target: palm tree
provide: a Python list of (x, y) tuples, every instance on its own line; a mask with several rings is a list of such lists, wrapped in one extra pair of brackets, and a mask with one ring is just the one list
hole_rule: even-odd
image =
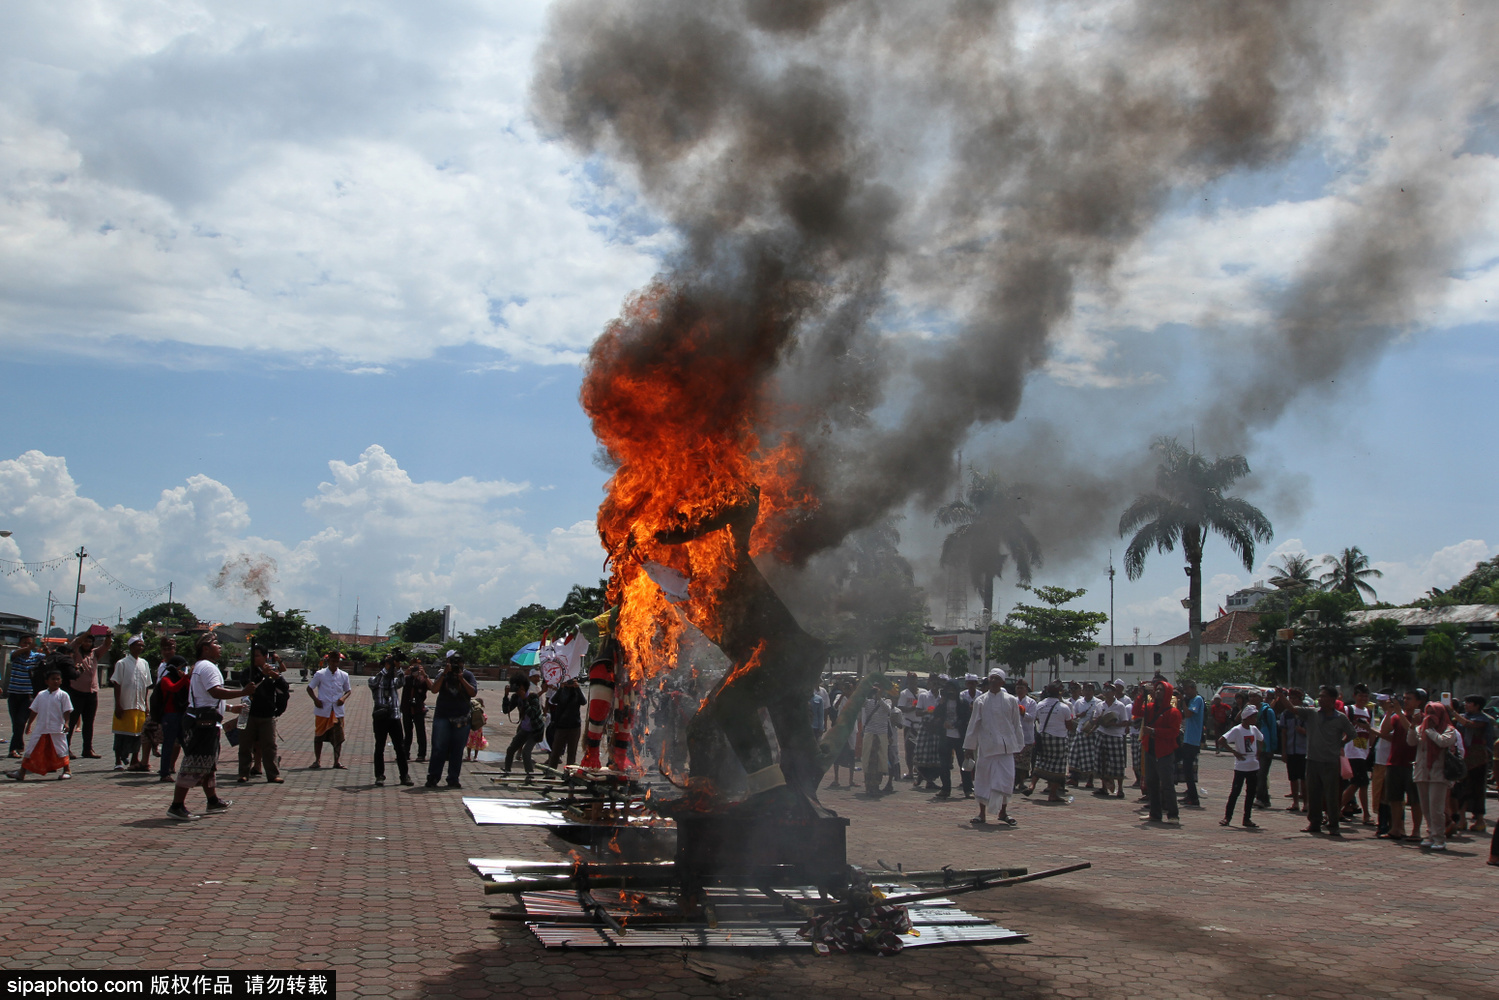
[(1376, 590), (1364, 579), (1369, 577), (1382, 578), (1382, 571), (1371, 567), (1369, 559), (1358, 546), (1343, 549), (1339, 556), (1323, 556), (1322, 564), (1329, 567), (1329, 571), (1321, 576), (1319, 582), (1324, 589), (1357, 595), (1366, 595), (1371, 599), (1377, 599)]
[(1019, 583), (1030, 583), (1033, 568), (1042, 565), (1040, 543), (1021, 519), (1032, 509), (1027, 501), (1003, 490), (996, 475), (980, 473), (970, 469), (970, 482), (965, 495), (944, 505), (935, 512), (935, 524), (953, 529), (944, 540), (940, 561), (942, 566), (966, 569), (972, 587), (980, 594), (985, 613), (993, 614), (994, 579), (1001, 578), (1009, 561), (1013, 560)]
[(1261, 511), (1241, 498), (1224, 495), (1228, 487), (1251, 471), (1243, 455), (1220, 456), (1210, 463), (1203, 456), (1181, 445), (1175, 438), (1159, 438), (1151, 444), (1164, 457), (1156, 472), (1156, 492), (1139, 495), (1121, 516), (1118, 529), (1122, 538), (1134, 531), (1125, 553), (1126, 574), (1132, 581), (1142, 576), (1149, 551), (1171, 552), (1179, 542), (1184, 550), (1190, 579), (1189, 662), (1199, 662), (1201, 634), (1201, 565), (1203, 545), (1210, 531), (1223, 536), (1249, 572), (1253, 567), (1256, 541), (1267, 542), (1274, 536), (1271, 524)]
[(1311, 558), (1304, 553), (1284, 555), (1280, 565), (1271, 567), (1276, 574), (1268, 581), (1279, 590), (1303, 590), (1317, 586), (1318, 580)]

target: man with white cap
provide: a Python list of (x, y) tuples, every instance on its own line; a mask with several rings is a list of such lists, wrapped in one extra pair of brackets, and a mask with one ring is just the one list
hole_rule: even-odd
[(974, 790), (980, 811), (971, 822), (978, 825), (985, 824), (988, 807), (995, 807), (997, 821), (1013, 827), (1017, 822), (1007, 814), (1007, 803), (1014, 789), (1015, 756), (1025, 747), (1018, 699), (1004, 688), (1005, 672), (996, 666), (988, 674), (988, 690), (974, 699), (964, 742), (965, 758), (975, 760)]
[(141, 735), (145, 726), (151, 682), (151, 670), (142, 656), (145, 650), (144, 635), (135, 635), (128, 640), (126, 654), (115, 664), (110, 683), (114, 691), (115, 703), (112, 722), (115, 760), (114, 770), (123, 771), (127, 768), (143, 770), (147, 768), (140, 761)]

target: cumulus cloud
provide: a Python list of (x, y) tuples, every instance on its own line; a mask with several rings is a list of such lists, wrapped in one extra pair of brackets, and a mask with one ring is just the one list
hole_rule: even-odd
[[(115, 578), (143, 590), (175, 582), (175, 596), (201, 614), (231, 621), (251, 618), (261, 595), (255, 587), (219, 585), (222, 578), (236, 584), (246, 568), (274, 566), (263, 581), (276, 605), (311, 608), (313, 620), (343, 629), (349, 622), (337, 620), (341, 582), (344, 618), (351, 617), (355, 598), (360, 598), (362, 628), (371, 627), (378, 613), (387, 625), (413, 610), (452, 603), (464, 628), (495, 621), (526, 602), (557, 603), (571, 584), (596, 579), (602, 556), (591, 521), (559, 526), (538, 537), (515, 524), (515, 507), (530, 491), (529, 484), (464, 477), (451, 481), (414, 481), (382, 447), (372, 444), (355, 462), (330, 461), (330, 481), (309, 486), (305, 507), (320, 527), (306, 539), (266, 538), (252, 533), (249, 508), (223, 484), (203, 475), (162, 491), (160, 500), (148, 510), (104, 506), (79, 492), (63, 458), (32, 450), (0, 464), (0, 516), (15, 533), (2, 549), (5, 558), (38, 561), (74, 550), (80, 542)], [(0, 595), (10, 610), (40, 615), (47, 590), (70, 594), (75, 563), (59, 569), (0, 578)], [(118, 606), (131, 610), (131, 598), (116, 591), (86, 565), (83, 616), (111, 617)]]
[(634, 225), (617, 189), (532, 133), (524, 92), (540, 7), (457, 5), (439, 11), (391, 3), (340, 9), (286, 3), (122, 5), (19, 3), (0, 53), (0, 192), (8, 206), (0, 227), (0, 327), (13, 344), (80, 349), (145, 342), (272, 351), (327, 361), (372, 364), (428, 356), (442, 347), (472, 343), (527, 362), (573, 362), (631, 289), (655, 268), (653, 228)]

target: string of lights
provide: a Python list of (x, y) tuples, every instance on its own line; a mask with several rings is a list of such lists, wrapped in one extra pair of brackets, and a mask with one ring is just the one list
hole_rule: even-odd
[(91, 556), (87, 556), (93, 568), (109, 583), (128, 595), (138, 600), (149, 601), (155, 598), (167, 595), (171, 588), (171, 584), (150, 590), (133, 587), (122, 582), (109, 573), (98, 561)]
[(76, 557), (68, 555), (46, 560), (33, 562), (19, 561), (0, 559), (0, 575), (11, 576), (21, 573), (34, 577), (39, 573), (58, 569), (71, 562)]

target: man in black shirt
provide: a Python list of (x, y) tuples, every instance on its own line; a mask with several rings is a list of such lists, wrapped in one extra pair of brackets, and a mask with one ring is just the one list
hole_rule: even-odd
[(445, 764), (448, 771), (447, 784), (450, 788), (461, 788), (460, 776), (465, 745), (469, 736), (471, 700), (477, 693), (477, 682), (472, 672), (465, 669), (462, 655), (454, 650), (448, 652), (443, 671), (429, 682), (429, 691), (438, 695), (433, 712), (432, 753), (425, 785), (429, 788), (436, 788)]
[(399, 654), (385, 656), (379, 672), (369, 678), (368, 682), (372, 695), (373, 704), (372, 717), (375, 745), (373, 760), (376, 786), (382, 786), (385, 780), (383, 755), (387, 738), (395, 750), (401, 785), (414, 784), (409, 776), (407, 750), (402, 731), (400, 705), (407, 678), (399, 661), (405, 659)]
[(546, 763), (547, 767), (557, 767), (562, 760), (564, 745), (566, 749), (566, 764), (574, 765), (582, 727), (581, 711), (587, 700), (583, 694), (576, 677), (568, 677), (553, 693), (550, 700), (551, 724), (554, 730), (550, 741), (551, 751)]
[(241, 739), (239, 747), (239, 783), (250, 782), (253, 757), (258, 748), (267, 783), (282, 783), (277, 756), (276, 719), (278, 706), (284, 707), (289, 699), (289, 686), (283, 676), (267, 663), (266, 651), (257, 646), (252, 648), (251, 663), (245, 679), (256, 684), (246, 717), (241, 721)]
[(400, 705), (404, 744), (409, 759), (414, 736), (418, 746), (415, 762), (425, 762), (427, 758), (426, 700), (431, 679), (426, 672), (422, 661), (415, 658), (408, 667)]

